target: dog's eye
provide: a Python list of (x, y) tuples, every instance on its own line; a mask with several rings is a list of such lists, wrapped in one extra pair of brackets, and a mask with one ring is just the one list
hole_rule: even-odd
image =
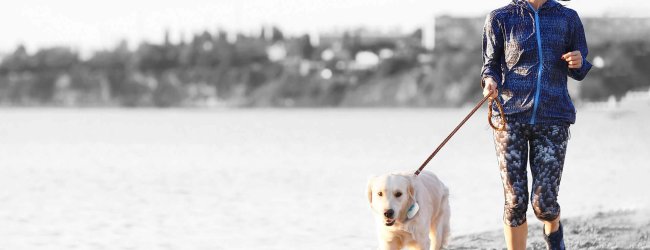
[(397, 197), (401, 197), (402, 195), (402, 193), (400, 192), (396, 192), (395, 195)]
[(382, 192), (378, 192), (377, 195), (381, 197), (382, 195), (383, 197), (383, 193)]

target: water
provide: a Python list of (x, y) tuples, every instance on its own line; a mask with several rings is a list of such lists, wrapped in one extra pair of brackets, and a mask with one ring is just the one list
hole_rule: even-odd
[[(376, 248), (374, 225), (365, 192), (368, 176), (399, 170), (414, 170), (463, 117), (467, 109), (287, 110), (219, 110), (5, 109), (0, 113), (0, 249), (362, 249)], [(644, 208), (650, 205), (646, 181), (650, 174), (647, 158), (650, 147), (650, 117), (647, 111), (606, 112), (586, 110), (578, 114), (578, 123), (573, 126), (560, 195), (564, 217), (578, 216), (605, 210)], [(427, 169), (433, 171), (451, 188), (452, 233), (457, 235), (500, 228), (503, 198), (490, 129), (486, 123), (484, 109), (470, 120), (430, 164)], [(530, 210), (528, 219), (535, 221)]]

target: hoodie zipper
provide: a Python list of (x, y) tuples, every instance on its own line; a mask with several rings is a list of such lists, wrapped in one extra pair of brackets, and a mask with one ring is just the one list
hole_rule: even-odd
[[(543, 57), (542, 44), (540, 32), (539, 10), (537, 10), (527, 1), (528, 6), (533, 10), (535, 19), (535, 26), (536, 32), (535, 30), (537, 40), (538, 50), (538, 54), (539, 62), (537, 79), (536, 84), (536, 89), (534, 99), (533, 108), (533, 112), (531, 117), (530, 124), (535, 124), (537, 111), (538, 108), (539, 98), (541, 90), (541, 79), (543, 67)], [(540, 8), (541, 10), (541, 5)]]

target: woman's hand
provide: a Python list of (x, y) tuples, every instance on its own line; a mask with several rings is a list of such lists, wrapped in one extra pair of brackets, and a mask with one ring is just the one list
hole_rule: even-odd
[(490, 77), (488, 77), (484, 79), (483, 97), (488, 96), (492, 91), (492, 93), (490, 96), (490, 98), (496, 98), (497, 96), (497, 83)]
[(578, 69), (582, 67), (582, 56), (580, 51), (576, 50), (576, 51), (569, 52), (563, 55), (562, 58), (564, 60), (568, 63), (568, 67), (571, 69)]

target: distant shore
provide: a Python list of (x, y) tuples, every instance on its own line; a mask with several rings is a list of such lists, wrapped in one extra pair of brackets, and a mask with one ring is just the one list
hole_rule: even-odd
[[(650, 249), (650, 210), (641, 210), (637, 211), (623, 210), (622, 211), (600, 212), (595, 215), (562, 219), (565, 230), (564, 235), (567, 249)], [(501, 229), (487, 232), (465, 235), (453, 236), (448, 249), (505, 249), (505, 245)], [(541, 223), (536, 221), (530, 223), (529, 230), (528, 249), (546, 249), (543, 240)]]

